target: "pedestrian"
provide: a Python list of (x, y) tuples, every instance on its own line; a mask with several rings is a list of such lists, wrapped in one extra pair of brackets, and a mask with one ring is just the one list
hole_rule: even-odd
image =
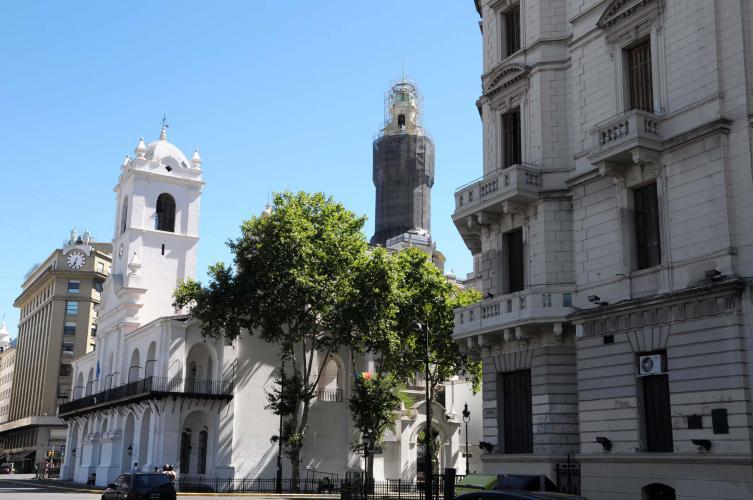
[(170, 464), (165, 465), (166, 471), (165, 473), (170, 477), (171, 481), (175, 482), (177, 478), (177, 475), (173, 468), (174, 467)]
[(135, 461), (131, 469), (131, 472), (134, 473), (138, 472), (138, 463), (136, 462)]

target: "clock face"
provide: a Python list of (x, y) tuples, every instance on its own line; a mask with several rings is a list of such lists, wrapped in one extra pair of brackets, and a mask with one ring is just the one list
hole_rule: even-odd
[(69, 254), (68, 253), (67, 262), (70, 268), (76, 269), (80, 269), (84, 266), (86, 259), (84, 255), (80, 252), (73, 252)]
[(118, 257), (122, 257), (124, 250), (124, 246), (122, 242), (119, 247), (118, 253)]

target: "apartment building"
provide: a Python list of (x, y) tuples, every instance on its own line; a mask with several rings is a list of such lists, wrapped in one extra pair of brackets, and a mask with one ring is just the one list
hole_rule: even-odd
[(61, 248), (52, 252), (47, 259), (28, 274), (22, 286), (22, 292), (13, 304), (21, 310), (7, 422), (0, 424), (0, 454), (4, 454), (7, 461), (16, 462), (16, 471), (32, 471), (34, 464), (43, 461), (48, 451), (53, 450), (59, 460), (65, 441), (66, 426), (57, 416), (57, 406), (69, 398), (72, 390), (82, 391), (86, 388), (72, 388), (72, 361), (95, 348), (96, 332), (94, 306), (99, 303), (102, 286), (111, 265), (111, 244), (94, 242), (88, 233), (78, 235), (74, 230)]
[(578, 490), (591, 499), (749, 498), (753, 490), (750, 388), (751, 320), (750, 278), (753, 274), (752, 90), (753, 8), (747, 1), (656, 0), (477, 0), (483, 44), (482, 92), (477, 104), (483, 124), (484, 176), (456, 190), (453, 220), (478, 264), (485, 298), (479, 303), (457, 311), (455, 337), (462, 346), (477, 355), (484, 365), (484, 468), (486, 472), (546, 474), (567, 490)]
[(10, 335), (4, 320), (0, 325), (0, 424), (7, 422), (9, 410), (11, 390), (12, 386), (13, 370), (15, 363), (15, 343), (10, 339)]

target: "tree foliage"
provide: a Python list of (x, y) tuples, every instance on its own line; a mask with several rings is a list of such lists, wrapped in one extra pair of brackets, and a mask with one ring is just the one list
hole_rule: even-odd
[(273, 390), (268, 396), (269, 407), (289, 421), (282, 438), (296, 478), (301, 450), (307, 427), (311, 401), (315, 396), (319, 378), (329, 353), (352, 343), (353, 316), (360, 313), (351, 305), (358, 294), (354, 286), (354, 272), (366, 259), (367, 244), (362, 229), (366, 218), (357, 216), (321, 193), (283, 193), (275, 194), (270, 211), (242, 223), (240, 238), (228, 242), (234, 258), (233, 266), (217, 264), (209, 268), (209, 282), (205, 285), (189, 280), (175, 292), (175, 306), (189, 308), (190, 314), (199, 319), (205, 335), (232, 338), (247, 333), (280, 346), (282, 359), (289, 361), (290, 375), (280, 375), (286, 384), (283, 401)]

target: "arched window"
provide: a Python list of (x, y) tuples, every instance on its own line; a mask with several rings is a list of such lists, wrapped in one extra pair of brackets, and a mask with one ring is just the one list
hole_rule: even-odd
[(128, 208), (128, 197), (125, 197), (124, 199), (122, 208), (121, 213), (121, 218), (120, 233), (122, 234), (126, 229), (127, 224)]
[(156, 212), (155, 229), (165, 231), (174, 232), (176, 204), (174, 199), (169, 193), (163, 193), (158, 196), (156, 207)]
[(405, 115), (403, 114), (399, 114), (398, 117), (398, 126), (400, 130), (405, 129), (406, 123)]
[(675, 500), (676, 496), (675, 491), (672, 487), (661, 483), (653, 483), (642, 487), (642, 500)]

